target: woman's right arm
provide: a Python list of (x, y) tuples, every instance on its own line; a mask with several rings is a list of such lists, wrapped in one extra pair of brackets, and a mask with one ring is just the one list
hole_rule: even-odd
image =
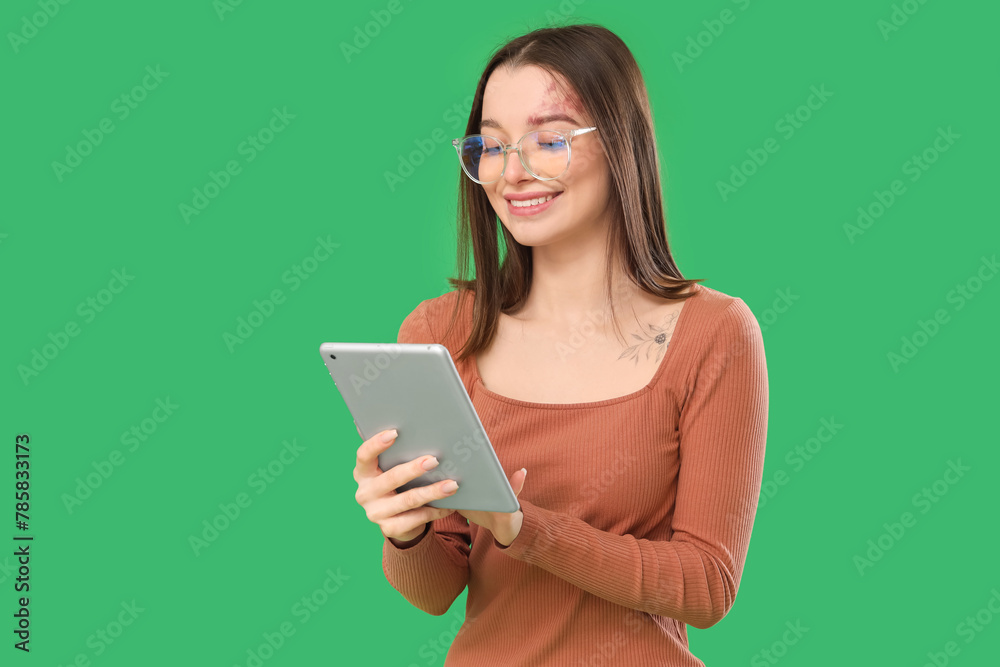
[(407, 543), (395, 543), (392, 538), (386, 538), (383, 545), (383, 571), (390, 584), (415, 606), (432, 615), (443, 615), (466, 587), (469, 574), (468, 560), (471, 536), (467, 519), (456, 511), (443, 518), (434, 520), (426, 524), (424, 534)]
[(394, 429), (381, 432), (362, 443), (358, 450), (354, 478), (358, 485), (355, 499), (364, 509), (368, 519), (379, 526), (383, 535), (383, 569), (390, 584), (415, 606), (433, 615), (443, 615), (467, 584), (470, 531), (466, 518), (453, 510), (428, 506), (427, 502), (452, 496), (456, 490), (446, 486), (453, 480), (444, 480), (398, 493), (396, 489), (437, 466), (436, 457), (424, 456), (395, 466), (384, 472), (379, 468), (378, 457), (395, 442)]
[[(417, 511), (430, 513), (424, 522), (405, 532), (401, 530), (385, 537), (383, 547), (383, 570), (388, 582), (414, 606), (433, 615), (443, 615), (467, 585), (471, 534), (468, 520), (456, 511), (422, 507)], [(397, 343), (439, 343), (431, 330), (426, 314), (426, 302), (422, 302), (402, 321), (397, 338)], [(451, 493), (442, 492), (425, 496), (423, 502), (447, 496)], [(439, 490), (443, 481), (423, 488), (429, 491)], [(414, 495), (422, 493), (420, 489), (412, 489), (401, 496)], [(425, 470), (414, 468), (414, 472), (422, 474)], [(419, 461), (404, 465), (419, 465)]]

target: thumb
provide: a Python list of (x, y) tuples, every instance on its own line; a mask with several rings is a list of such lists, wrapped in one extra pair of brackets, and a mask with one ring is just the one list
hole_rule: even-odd
[(527, 472), (525, 467), (514, 473), (511, 477), (510, 483), (516, 497), (519, 495), (523, 488)]

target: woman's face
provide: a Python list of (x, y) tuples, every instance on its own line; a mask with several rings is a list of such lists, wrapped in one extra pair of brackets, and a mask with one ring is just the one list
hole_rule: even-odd
[[(603, 231), (609, 203), (609, 167), (596, 130), (572, 138), (570, 163), (566, 172), (555, 180), (539, 180), (526, 171), (514, 150), (508, 154), (506, 170), (499, 180), (482, 186), (502, 223), (519, 243), (526, 246), (543, 246), (571, 237)], [(593, 126), (592, 119), (586, 115), (576, 94), (559, 78), (536, 66), (530, 65), (511, 70), (502, 66), (493, 71), (485, 87), (480, 131), (513, 146), (524, 134), (537, 130), (570, 130)], [(510, 201), (549, 197), (554, 196), (549, 202), (527, 207), (515, 207)]]

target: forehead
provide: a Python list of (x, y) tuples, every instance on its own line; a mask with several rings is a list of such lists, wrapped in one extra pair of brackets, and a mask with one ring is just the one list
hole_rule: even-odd
[(578, 96), (564, 77), (533, 65), (528, 65), (512, 69), (502, 65), (492, 72), (484, 89), (482, 119), (495, 120), (505, 128), (519, 127), (531, 125), (530, 119), (561, 114), (575, 119), (580, 123), (585, 123), (585, 112)]

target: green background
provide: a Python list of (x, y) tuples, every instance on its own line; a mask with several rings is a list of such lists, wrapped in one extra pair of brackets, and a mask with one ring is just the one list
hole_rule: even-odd
[[(454, 265), (457, 162), (446, 139), (461, 135), (470, 94), (493, 47), (527, 30), (564, 21), (602, 23), (626, 40), (643, 70), (654, 110), (673, 252), (684, 275), (747, 302), (763, 328), (771, 389), (765, 487), (736, 604), (725, 619), (707, 631), (689, 628), (692, 651), (709, 665), (770, 664), (761, 651), (776, 651), (786, 665), (920, 665), (955, 641), (954, 665), (988, 665), (1000, 651), (1000, 618), (969, 634), (958, 625), (984, 608), (997, 588), (997, 333), (1000, 280), (975, 281), (1000, 248), (996, 209), (998, 6), (992, 3), (897, 2), (914, 12), (896, 31), (879, 29), (895, 12), (892, 2), (523, 2), (476, 4), (403, 0), (396, 15), (381, 0), (334, 4), (248, 0), (223, 12), (209, 0), (176, 3), (70, 2), (48, 18), (39, 2), (11, 0), (0, 7), (4, 143), (0, 264), (3, 287), (2, 403), (4, 544), (13, 534), (14, 437), (31, 436), (31, 655), (12, 649), (13, 556), (0, 557), (1, 663), (69, 665), (82, 653), (93, 665), (239, 665), (286, 621), (296, 629), (265, 665), (438, 665), (464, 614), (464, 593), (444, 617), (432, 617), (411, 606), (383, 579), (380, 532), (354, 500), (355, 427), (317, 352), (323, 340), (394, 341), (401, 321), (420, 301), (444, 293)], [(781, 148), (725, 199), (717, 184), (771, 136)], [(243, 492), (252, 502), (197, 555), (189, 540)], [(897, 178), (906, 190), (859, 236), (844, 231)], [(245, 341), (228, 345), (224, 337), (277, 289), (283, 299)], [(197, 216), (180, 212), (232, 159), (240, 169)], [(775, 123), (807, 103), (813, 85), (832, 94), (789, 138)], [(68, 173), (53, 168), (107, 117), (114, 128)], [(251, 159), (239, 146), (270, 123), (275, 109), (295, 116)], [(940, 309), (948, 319), (895, 369), (889, 359)], [(825, 417), (844, 427), (802, 466), (789, 456), (816, 436)], [(77, 505), (64, 500), (118, 450), (121, 464)], [(143, 83), (147, 66), (165, 73), (125, 117), (115, 100)], [(90, 319), (77, 305), (104, 296), (116, 269), (134, 278)], [(21, 372), (71, 322), (80, 327), (35, 375)], [(95, 640), (132, 600), (142, 611), (110, 645)], [(301, 450), (263, 489), (250, 476), (276, 461), (287, 441)], [(331, 571), (340, 587), (306, 619), (294, 606), (323, 586)], [(935, 161), (913, 182), (905, 164), (928, 149)], [(888, 550), (861, 572), (856, 562), (881, 537)], [(133, 452), (120, 439), (145, 421), (151, 431)], [(358, 38), (374, 13), (392, 19), (365, 43)], [(883, 534), (906, 511), (916, 520), (898, 540)], [(932, 154), (939, 127), (959, 136), (942, 154)], [(787, 622), (809, 628), (795, 644), (781, 646)], [(970, 469), (952, 485), (941, 481), (951, 460)], [(675, 58), (702, 34), (702, 52), (680, 66)], [(707, 28), (727, 8), (733, 20), (713, 37)], [(169, 399), (178, 407), (159, 424), (156, 401)], [(959, 308), (953, 290), (981, 288)], [(337, 248), (311, 264), (320, 239)], [(289, 277), (298, 265), (313, 271), (297, 283)], [(926, 486), (936, 501), (913, 502)]]

